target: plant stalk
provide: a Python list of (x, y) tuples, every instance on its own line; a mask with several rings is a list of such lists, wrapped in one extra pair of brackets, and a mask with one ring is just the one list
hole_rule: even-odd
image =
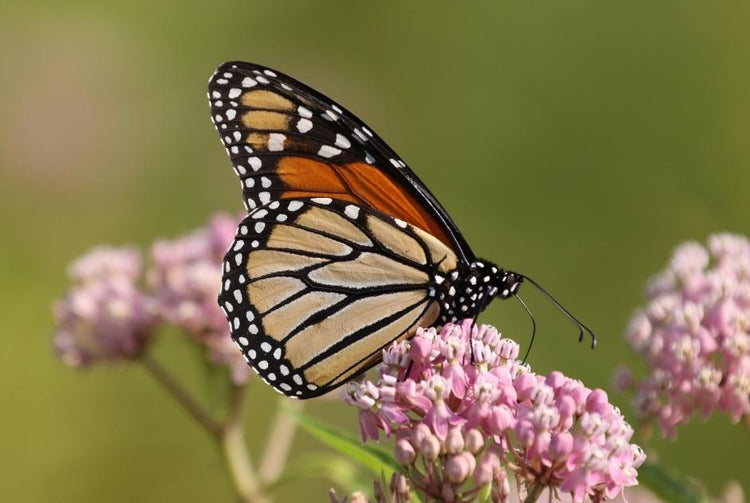
[(172, 396), (204, 429), (210, 436), (216, 440), (220, 439), (222, 435), (222, 426), (211, 415), (174, 377), (171, 373), (149, 354), (145, 354), (140, 358), (145, 367), (149, 372)]
[(271, 500), (264, 492), (260, 484), (247, 449), (244, 431), (243, 415), (244, 397), (244, 387), (232, 385), (230, 405), (226, 421), (222, 429), (221, 444), (232, 482), (240, 501), (244, 503), (267, 503)]
[(286, 463), (298, 424), (289, 413), (283, 410), (285, 406), (301, 412), (304, 406), (303, 401), (282, 399), (278, 403), (277, 411), (273, 423), (272, 429), (268, 437), (261, 461), (258, 473), (260, 480), (267, 486), (278, 480)]
[(544, 488), (544, 485), (538, 481), (533, 484), (531, 488), (528, 492), (526, 498), (524, 499), (524, 503), (535, 503), (541, 494)]

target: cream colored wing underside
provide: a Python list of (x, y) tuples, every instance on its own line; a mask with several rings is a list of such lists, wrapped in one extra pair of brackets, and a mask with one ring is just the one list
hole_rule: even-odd
[(379, 359), (381, 349), (392, 341), (411, 336), (418, 326), (430, 326), (438, 318), (439, 308), (432, 295), (434, 273), (445, 274), (456, 268), (457, 259), (454, 253), (434, 237), (412, 226), (349, 203), (324, 198), (281, 201), (255, 211), (242, 224), (233, 248), (228, 255), (223, 295), (237, 314), (235, 324), (229, 312), (233, 336), (253, 367), (265, 379), (284, 393), (304, 397), (323, 393), (365, 369)]

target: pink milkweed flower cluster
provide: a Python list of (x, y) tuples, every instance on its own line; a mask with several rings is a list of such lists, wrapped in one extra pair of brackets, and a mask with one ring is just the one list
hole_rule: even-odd
[(208, 358), (212, 363), (229, 366), (234, 382), (238, 384), (248, 381), (250, 369), (231, 339), (225, 316), (218, 307), (216, 299), (221, 282), (221, 264), (225, 253), (233, 241), (237, 222), (234, 218), (222, 214), (211, 217), (207, 226), (170, 241), (166, 240), (156, 241), (151, 250), (151, 266), (146, 275), (147, 285), (154, 293), (165, 321), (181, 329), (204, 345), (208, 351)]
[(73, 284), (64, 297), (52, 306), (57, 325), (53, 341), (54, 348), (57, 354), (66, 364), (76, 367), (85, 367), (96, 361), (111, 361), (138, 358), (152, 338), (155, 328), (159, 321), (156, 304), (153, 298), (139, 290), (135, 283), (142, 272), (141, 256), (136, 249), (100, 247), (93, 250), (70, 265), (68, 275)]
[(709, 237), (707, 247), (695, 242), (686, 243), (676, 248), (666, 269), (654, 277), (647, 288), (647, 304), (631, 318), (626, 338), (633, 349), (648, 365), (648, 376), (638, 382), (627, 369), (619, 369), (615, 384), (620, 390), (635, 391), (634, 406), (639, 416), (658, 425), (665, 436), (675, 437), (676, 426), (687, 421), (698, 411), (705, 419), (714, 411), (727, 412), (734, 422), (750, 417), (750, 241), (740, 235), (718, 234)]
[(349, 383), (344, 394), (345, 401), (358, 408), (362, 440), (378, 439), (380, 431), (396, 436), (395, 459), (403, 468), (413, 489), (424, 495), (428, 501), (471, 501), (481, 496), (498, 502), (510, 501), (510, 473), (525, 492), (529, 502), (544, 489), (571, 494), (574, 501), (603, 501), (636, 484), (637, 469), (645, 458), (642, 450), (630, 442), (633, 431), (602, 390), (593, 390), (557, 371), (545, 377), (534, 373), (518, 360), (519, 346), (513, 341), (502, 337), (495, 328), (465, 320), (459, 324), (447, 324), (441, 330), (420, 328), (411, 340), (394, 343), (383, 351), (383, 361), (376, 369), (376, 379)]
[(221, 264), (224, 253), (233, 240), (236, 219), (226, 215), (214, 215), (205, 227), (170, 241), (162, 240), (155, 243), (151, 249), (149, 266), (145, 273), (140, 252), (130, 248), (99, 247), (92, 250), (70, 265), (68, 273), (73, 285), (54, 306), (56, 326), (52, 341), (57, 354), (67, 365), (82, 367), (101, 361), (117, 361), (138, 358), (153, 339), (159, 325), (170, 325), (179, 328), (204, 346), (212, 363), (230, 366), (234, 383), (241, 384), (249, 378), (249, 369), (231, 341), (226, 321), (216, 302), (221, 276)]

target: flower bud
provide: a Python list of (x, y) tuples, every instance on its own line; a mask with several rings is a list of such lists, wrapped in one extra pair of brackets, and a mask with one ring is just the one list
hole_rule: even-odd
[(468, 452), (464, 452), (460, 454), (460, 455), (464, 457), (469, 466), (469, 471), (468, 476), (471, 476), (474, 472), (476, 468), (477, 463), (476, 458), (475, 456)]
[(507, 430), (513, 426), (514, 422), (513, 414), (510, 408), (505, 405), (499, 405), (493, 407), (488, 419), (489, 434), (500, 435), (504, 434)]
[(402, 465), (405, 466), (411, 465), (414, 461), (416, 457), (416, 453), (414, 447), (408, 440), (404, 438), (397, 441), (395, 448), (394, 455), (397, 462)]
[(555, 390), (559, 389), (568, 379), (560, 371), (554, 371), (549, 374), (545, 380), (545, 384), (546, 384)]
[(552, 438), (549, 444), (549, 456), (553, 461), (562, 460), (568, 456), (572, 450), (573, 446), (573, 437), (571, 433), (567, 431), (562, 431), (562, 432), (555, 434)]
[(426, 461), (431, 462), (435, 460), (439, 455), (441, 451), (440, 440), (435, 436), (430, 434), (424, 438), (420, 446), (420, 451), (423, 457)]
[(466, 447), (472, 454), (476, 454), (481, 451), (484, 446), (484, 439), (482, 433), (476, 429), (472, 429), (467, 431), (465, 437), (465, 441)]
[(391, 479), (391, 493), (396, 496), (394, 501), (399, 502), (406, 502), (410, 501), (411, 496), (410, 489), (408, 482), (406, 478), (403, 474), (399, 473), (394, 473)]
[(478, 486), (483, 486), (492, 482), (495, 470), (500, 467), (500, 460), (497, 454), (491, 451), (487, 451), (482, 457), (474, 473), (474, 478)]
[(462, 434), (459, 428), (453, 428), (449, 431), (445, 441), (445, 448), (447, 453), (452, 454), (457, 454), (461, 452), (464, 448), (464, 439)]
[(445, 471), (449, 480), (455, 484), (458, 485), (462, 484), (470, 474), (471, 466), (466, 457), (460, 454), (449, 457), (445, 464)]
[(514, 385), (516, 389), (519, 401), (524, 401), (530, 399), (532, 393), (537, 386), (537, 378), (533, 375), (529, 373), (519, 375), (515, 380)]
[(431, 430), (425, 423), (420, 423), (412, 429), (411, 434), (411, 438), (413, 446), (421, 446), (423, 441), (427, 436), (431, 435)]

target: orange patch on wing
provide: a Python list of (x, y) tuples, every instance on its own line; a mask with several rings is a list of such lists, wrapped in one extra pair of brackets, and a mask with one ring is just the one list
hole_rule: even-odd
[(280, 160), (277, 167), (277, 173), (287, 189), (281, 198), (306, 197), (329, 197), (353, 202), (374, 208), (383, 213), (400, 219), (433, 235), (446, 245), (452, 248), (452, 244), (438, 221), (434, 219), (429, 210), (421, 205), (404, 187), (391, 179), (375, 166), (358, 162), (341, 165), (331, 165), (315, 160), (299, 157), (285, 157)]

